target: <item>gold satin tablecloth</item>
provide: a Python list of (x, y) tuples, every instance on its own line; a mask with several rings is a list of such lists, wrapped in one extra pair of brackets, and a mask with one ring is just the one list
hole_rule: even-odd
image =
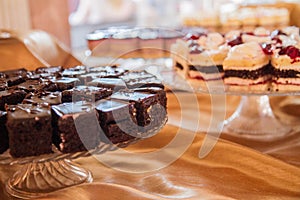
[[(261, 141), (248, 140), (232, 136), (223, 132), (220, 138), (210, 153), (203, 158), (198, 158), (199, 150), (203, 143), (211, 116), (212, 109), (210, 95), (182, 93), (168, 93), (168, 110), (169, 120), (166, 126), (155, 136), (138, 142), (126, 148), (126, 153), (117, 151), (108, 152), (98, 157), (76, 158), (76, 163), (92, 172), (94, 181), (91, 183), (75, 186), (51, 193), (39, 199), (59, 199), (63, 200), (72, 199), (76, 200), (117, 199), (221, 199), (273, 199), (300, 199), (300, 132), (297, 131), (300, 124), (300, 105), (298, 97), (271, 97), (271, 104), (277, 117), (290, 124), (296, 131), (292, 134), (279, 140)], [(0, 165), (0, 172), (1, 181), (0, 200), (9, 199), (5, 193), (4, 184), (20, 166), (8, 166)], [(227, 96), (226, 101), (226, 116), (230, 116), (239, 104), (240, 96)], [(214, 112), (224, 110), (224, 105), (213, 105)], [(195, 109), (193, 97), (197, 100), (199, 110)], [(151, 152), (159, 152), (150, 157)]]

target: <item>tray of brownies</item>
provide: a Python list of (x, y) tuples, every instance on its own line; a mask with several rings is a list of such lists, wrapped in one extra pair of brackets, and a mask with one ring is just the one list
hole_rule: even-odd
[(88, 150), (99, 153), (99, 145), (108, 144), (112, 146), (124, 147), (132, 142), (152, 135), (166, 123), (166, 94), (164, 90), (164, 86), (157, 77), (143, 70), (137, 71), (128, 71), (114, 66), (94, 67), (77, 66), (72, 68), (65, 69), (56, 66), (51, 68), (42, 67), (32, 71), (21, 69), (1, 72), (0, 111), (1, 126), (0, 139), (0, 162), (10, 161), (39, 160), (41, 157), (44, 162), (46, 155), (49, 159), (66, 157), (62, 154), (71, 154), (76, 158), (76, 152), (84, 152)]

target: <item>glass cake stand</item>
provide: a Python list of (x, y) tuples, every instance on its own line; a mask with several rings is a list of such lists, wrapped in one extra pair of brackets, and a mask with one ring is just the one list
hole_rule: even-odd
[(7, 165), (23, 165), (6, 183), (6, 190), (8, 194), (14, 197), (25, 199), (29, 199), (39, 197), (54, 191), (84, 183), (89, 183), (93, 181), (91, 172), (75, 164), (73, 160), (81, 157), (85, 157), (102, 154), (108, 151), (112, 151), (120, 148), (124, 148), (141, 140), (152, 136), (159, 132), (166, 123), (167, 121), (167, 115), (163, 122), (147, 132), (143, 132), (137, 133), (137, 137), (128, 141), (118, 144), (106, 143), (102, 142), (94, 149), (85, 152), (69, 153), (60, 153), (53, 144), (53, 153), (39, 156), (20, 158), (12, 158), (7, 151), (0, 156), (0, 164)]
[[(233, 136), (246, 138), (256, 140), (274, 140), (288, 135), (292, 133), (292, 127), (286, 124), (284, 124), (274, 115), (273, 110), (270, 104), (270, 96), (291, 96), (300, 95), (300, 91), (262, 91), (248, 90), (246, 89), (242, 91), (232, 91), (230, 87), (225, 85), (222, 80), (210, 82), (211, 81), (190, 80), (186, 80), (171, 68), (167, 67), (168, 68), (161, 69), (159, 73), (162, 74), (165, 84), (174, 89), (197, 93), (204, 93), (208, 94), (212, 97), (213, 96), (223, 95), (224, 97), (227, 95), (232, 95), (241, 96), (241, 101), (233, 114), (226, 120), (224, 114), (219, 119), (224, 116), (224, 120), (220, 122), (219, 126), (223, 127), (223, 131)], [(225, 102), (224, 106), (226, 106)]]

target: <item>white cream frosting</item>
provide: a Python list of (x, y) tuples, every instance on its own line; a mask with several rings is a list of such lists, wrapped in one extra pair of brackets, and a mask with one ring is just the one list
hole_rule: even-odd
[(265, 36), (270, 35), (270, 31), (263, 27), (259, 27), (255, 28), (253, 32), (255, 34), (253, 35), (261, 36)]
[(278, 36), (279, 38), (282, 42), (282, 46), (286, 47), (291, 45), (294, 46), (297, 44), (297, 41), (294, 39), (285, 35), (280, 35)]
[(241, 69), (245, 68), (248, 70), (255, 70), (267, 64), (269, 61), (268, 57), (265, 55), (260, 46), (257, 42), (247, 42), (249, 43), (245, 43), (238, 45), (237, 45), (231, 48), (226, 58), (223, 63), (224, 70), (225, 69)]
[(291, 59), (288, 55), (279, 55), (279, 50), (276, 50), (272, 56), (271, 59), (271, 63), (273, 67), (278, 69), (293, 70), (300, 71), (300, 60), (295, 60), (295, 61)]
[(293, 26), (289, 26), (284, 28), (283, 27), (282, 32), (286, 33), (290, 38), (291, 38), (298, 41), (300, 40), (300, 31), (299, 27)]
[(226, 33), (225, 38), (227, 41), (230, 41), (238, 37), (241, 33), (241, 31), (239, 30), (231, 30), (233, 31), (228, 31), (230, 32)]
[(261, 48), (257, 42), (249, 42), (243, 44), (237, 45), (231, 48), (230, 50), (227, 58), (230, 59), (251, 59), (258, 58), (262, 56), (261, 54), (263, 53)]
[(257, 36), (253, 35), (243, 34), (242, 37), (242, 41), (245, 43), (251, 42), (264, 43), (270, 43), (272, 41), (271, 38), (272, 37), (266, 36)]
[(207, 34), (207, 36), (203, 36), (198, 39), (198, 44), (205, 49), (219, 49), (217, 48), (225, 42), (225, 41), (224, 37), (219, 33), (214, 32), (212, 33)]

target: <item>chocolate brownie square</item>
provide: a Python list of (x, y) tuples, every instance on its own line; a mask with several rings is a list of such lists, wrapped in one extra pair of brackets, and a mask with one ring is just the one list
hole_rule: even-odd
[[(133, 103), (115, 100), (101, 100), (96, 103), (96, 111), (98, 112), (99, 120), (100, 125), (106, 136), (113, 144), (124, 142), (128, 140), (132, 139), (136, 136), (138, 132), (138, 128), (136, 118), (136, 110)], [(107, 141), (102, 137), (102, 141)]]
[(119, 91), (119, 90), (127, 88), (125, 83), (122, 79), (116, 78), (97, 78), (99, 79), (94, 79), (94, 80), (88, 83), (88, 85), (93, 86), (100, 87), (109, 88), (115, 91)]
[(5, 79), (6, 82), (8, 87), (9, 87), (20, 84), (21, 83), (25, 81), (27, 77), (27, 70), (23, 68), (20, 69), (4, 71), (1, 72), (0, 75), (1, 78)]
[(95, 67), (89, 68), (89, 72), (93, 73), (97, 73), (101, 76), (99, 77), (108, 78), (117, 78), (122, 75), (126, 72), (126, 70), (118, 67), (116, 66), (101, 66), (99, 67)]
[(113, 99), (121, 100), (127, 102), (134, 103), (135, 107), (137, 111), (137, 122), (139, 126), (145, 126), (151, 123), (151, 119), (155, 117), (151, 116), (152, 108), (155, 104), (159, 104), (158, 99), (158, 95), (156, 94), (145, 93), (139, 92), (129, 91), (123, 90), (125, 91), (120, 91), (115, 93), (110, 97)]
[(24, 90), (26, 92), (33, 92), (42, 88), (43, 86), (40, 80), (28, 80), (14, 87), (19, 90)]
[(164, 88), (164, 86), (160, 80), (155, 76), (153, 74), (149, 73), (146, 71), (131, 71), (126, 73), (120, 77), (125, 82), (127, 87), (131, 89), (135, 88), (144, 87), (157, 87)]
[(63, 69), (61, 66), (53, 66), (49, 67), (40, 67), (38, 68), (34, 71), (29, 71), (27, 74), (27, 80), (32, 80), (45, 79), (56, 78), (61, 77), (61, 73)]
[(28, 93), (22, 103), (27, 104), (34, 104), (34, 105), (38, 104), (53, 105), (57, 105), (62, 103), (61, 100), (61, 92), (55, 92), (41, 91), (37, 91), (39, 92), (34, 92)]
[(6, 90), (8, 86), (7, 87), (7, 82), (4, 80), (6, 79), (0, 78), (0, 91), (2, 91)]
[(6, 119), (7, 121), (6, 114), (7, 116), (6, 112), (0, 111), (0, 154), (1, 154), (7, 150), (9, 146), (8, 137), (8, 135), (6, 127)]
[(5, 104), (11, 105), (15, 105), (22, 102), (25, 97), (27, 93), (26, 92), (21, 90), (16, 90), (10, 89), (8, 90), (0, 91), (0, 110), (5, 110)]
[(4, 78), (17, 77), (21, 77), (25, 79), (27, 76), (28, 71), (24, 68), (20, 68), (20, 69), (9, 70), (3, 71), (0, 72), (0, 77)]
[(48, 74), (52, 76), (60, 76), (60, 74), (63, 70), (63, 67), (61, 66), (52, 66), (48, 67), (40, 67), (35, 70), (36, 73), (41, 74)]
[(77, 78), (62, 77), (60, 78), (50, 80), (57, 85), (59, 91), (63, 91), (66, 90), (71, 89), (76, 86), (76, 85), (80, 83), (79, 79)]
[(100, 136), (100, 128), (97, 115), (91, 103), (81, 102), (77, 102), (75, 103), (66, 103), (54, 106), (52, 106), (52, 119), (53, 123), (52, 125), (54, 130), (53, 133), (53, 142), (60, 151), (64, 153), (69, 153), (89, 150), (95, 148), (99, 144)]
[(39, 156), (37, 155), (52, 153), (52, 135), (51, 116), (50, 107), (46, 106), (25, 104), (20, 104), (16, 105), (12, 105), (7, 107), (7, 127), (9, 138), (9, 142), (10, 154), (14, 157)]
[(81, 75), (87, 73), (87, 68), (84, 66), (77, 66), (75, 67), (66, 69), (62, 72), (62, 76), (64, 77), (77, 78)]
[(69, 90), (66, 90), (62, 92), (62, 102), (65, 103), (63, 102), (85, 101), (94, 102), (109, 96), (112, 94), (112, 90), (108, 88), (97, 87), (91, 86), (76, 86), (76, 87)]
[(140, 87), (142, 88), (137, 88), (133, 89), (134, 91), (139, 92), (149, 93), (153, 94), (157, 94), (158, 96), (158, 100), (161, 106), (162, 105), (166, 110), (167, 104), (167, 99), (165, 90), (159, 87)]
[(115, 68), (117, 69), (110, 67), (99, 67), (95, 68), (89, 69), (92, 70), (85, 74), (83, 74), (77, 77), (80, 79), (80, 80), (82, 84), (86, 84), (91, 81), (98, 78), (117, 78), (125, 72), (125, 70), (120, 68)]

